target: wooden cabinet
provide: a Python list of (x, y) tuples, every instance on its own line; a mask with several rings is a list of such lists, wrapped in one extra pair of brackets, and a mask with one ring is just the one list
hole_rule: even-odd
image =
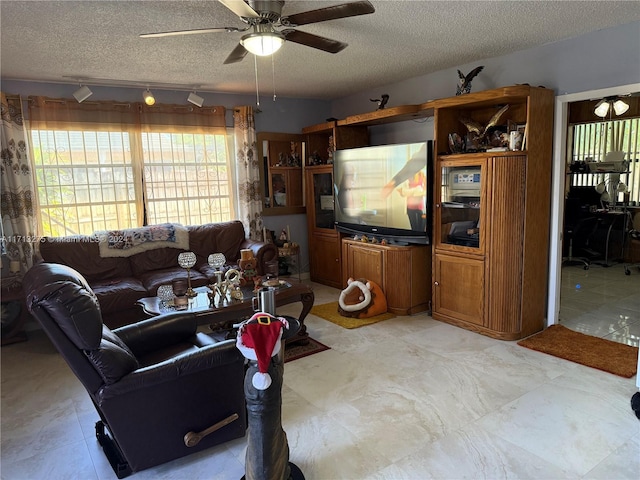
[(260, 164), (261, 186), (263, 202), (263, 216), (301, 213), (305, 213), (303, 190), (303, 166), (306, 160), (306, 148), (305, 137), (298, 134), (260, 132), (257, 136), (258, 155), (261, 160)]
[(342, 287), (346, 286), (347, 278), (363, 278), (373, 281), (379, 285), (385, 294), (389, 312), (400, 315), (409, 315), (430, 309), (431, 293), (431, 248), (425, 245), (403, 246), (375, 244), (366, 243), (344, 238), (342, 242), (342, 268), (344, 281)]
[(309, 253), (310, 280), (338, 288), (343, 286), (342, 277), (340, 233), (336, 231), (334, 222), (333, 171), (332, 158), (334, 150), (368, 145), (368, 132), (366, 127), (337, 127), (334, 121), (302, 129), (309, 154), (305, 168), (305, 182)]
[[(500, 339), (513, 340), (525, 337), (543, 329), (546, 313), (549, 237), (553, 110), (554, 95), (551, 90), (525, 86), (516, 86), (436, 101), (435, 112), (436, 164), (433, 289), (433, 317), (466, 328)], [(500, 152), (449, 153), (448, 137), (450, 133), (467, 134), (459, 118), (470, 118), (485, 125), (494, 113), (505, 104), (510, 106), (501, 122), (526, 125), (525, 150)]]
[(298, 206), (303, 205), (302, 180), (302, 171), (301, 167), (287, 167), (273, 166), (268, 169), (270, 205), (274, 207)]
[(315, 282), (325, 284), (337, 288), (341, 288), (341, 258), (339, 234), (335, 229), (334, 216), (333, 181), (332, 165), (307, 166), (305, 172), (308, 235), (309, 251), (310, 279)]
[(453, 323), (457, 320), (480, 326), (484, 325), (484, 261), (480, 259), (436, 253), (434, 257), (434, 269), (433, 308), (441, 318), (445, 317)]

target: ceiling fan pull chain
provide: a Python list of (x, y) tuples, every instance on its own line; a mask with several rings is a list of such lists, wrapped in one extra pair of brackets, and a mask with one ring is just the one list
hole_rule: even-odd
[(256, 103), (258, 107), (260, 104), (259, 97), (258, 78), (257, 56), (254, 55), (254, 67), (255, 73), (256, 93)]
[(272, 75), (273, 95), (273, 100), (275, 103), (276, 99), (276, 95), (275, 76), (275, 70), (274, 55), (271, 55), (272, 65)]

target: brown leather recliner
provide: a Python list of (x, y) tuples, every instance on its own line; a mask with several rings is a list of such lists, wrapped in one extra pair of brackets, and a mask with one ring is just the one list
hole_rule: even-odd
[[(118, 478), (245, 435), (246, 421), (244, 389), (244, 359), (231, 339), (218, 342), (207, 334), (197, 333), (196, 317), (189, 313), (166, 314), (113, 330), (103, 325), (99, 304), (95, 295), (81, 275), (69, 267), (57, 264), (41, 263), (32, 267), (25, 275), (23, 283), (29, 309), (88, 392), (100, 416), (96, 426), (96, 435)], [(200, 439), (200, 432), (209, 433)]]

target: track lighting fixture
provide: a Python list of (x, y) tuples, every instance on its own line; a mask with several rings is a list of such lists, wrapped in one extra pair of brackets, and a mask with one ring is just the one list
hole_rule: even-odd
[(155, 103), (155, 98), (148, 88), (143, 92), (143, 98), (146, 104), (150, 106), (154, 105)]
[(76, 99), (78, 103), (81, 103), (93, 94), (93, 93), (89, 88), (89, 87), (85, 85), (81, 85), (80, 88), (73, 93), (74, 98)]
[(194, 91), (189, 94), (187, 101), (199, 107), (202, 107), (204, 102), (204, 98), (198, 95), (197, 95), (195, 91)]
[(607, 97), (603, 99), (597, 103), (594, 110), (594, 114), (602, 118), (605, 118), (612, 108), (616, 115), (617, 116), (622, 115), (629, 109), (629, 105), (618, 97), (612, 96), (614, 97)]

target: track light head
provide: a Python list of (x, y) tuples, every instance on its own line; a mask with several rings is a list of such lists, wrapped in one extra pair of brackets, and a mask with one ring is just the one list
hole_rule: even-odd
[(85, 85), (83, 86), (82, 86), (77, 90), (73, 93), (74, 98), (76, 99), (78, 103), (81, 103), (93, 94), (93, 93), (89, 88), (89, 87)]
[(155, 98), (148, 88), (143, 92), (143, 97), (144, 101), (147, 105), (151, 106), (155, 104)]
[(204, 102), (204, 98), (196, 94), (196, 92), (195, 91), (190, 93), (187, 99), (187, 101), (199, 107), (202, 107)]

